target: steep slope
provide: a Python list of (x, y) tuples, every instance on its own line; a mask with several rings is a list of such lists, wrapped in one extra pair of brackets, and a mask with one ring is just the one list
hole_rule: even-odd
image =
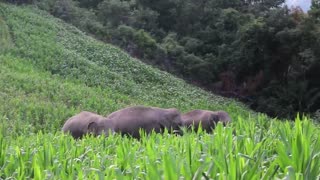
[[(140, 62), (117, 48), (100, 42), (86, 35), (77, 29), (37, 9), (30, 7), (22, 8), (1, 4), (1, 16), (6, 24), (10, 29), (14, 47), (6, 50), (6, 54), (0, 57), (1, 63), (5, 66), (1, 67), (1, 83), (4, 87), (13, 88), (9, 93), (2, 89), (3, 97), (3, 101), (8, 103), (1, 105), (1, 113), (11, 121), (18, 121), (22, 116), (24, 122), (40, 123), (41, 129), (46, 130), (51, 127), (57, 131), (65, 119), (76, 112), (83, 110), (95, 111), (101, 114), (107, 114), (117, 109), (132, 105), (139, 104), (163, 107), (176, 107), (183, 111), (197, 108), (214, 110), (221, 109), (229, 111), (234, 118), (241, 113), (247, 115), (247, 109), (239, 103), (217, 96), (208, 93), (200, 89), (187, 84), (183, 81), (169, 74), (153, 68)], [(79, 92), (73, 92), (74, 84), (67, 88), (61, 87), (66, 82), (77, 83)], [(59, 113), (51, 109), (60, 109), (64, 113)], [(16, 97), (18, 92), (25, 96)], [(37, 100), (27, 100), (34, 96)], [(91, 93), (78, 93), (82, 91), (88, 91)], [(45, 92), (42, 96), (39, 91)], [(42, 105), (44, 100), (47, 105)], [(36, 125), (34, 130), (39, 130)], [(7, 82), (10, 76), (11, 82)], [(9, 103), (14, 101), (13, 106)]]

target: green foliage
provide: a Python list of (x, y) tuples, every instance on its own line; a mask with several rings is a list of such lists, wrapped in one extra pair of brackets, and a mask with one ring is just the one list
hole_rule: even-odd
[(125, 24), (128, 23), (130, 16), (129, 18), (130, 10), (130, 5), (129, 3), (130, 1), (109, 0), (104, 0), (103, 2), (99, 4), (99, 8), (98, 6), (99, 11), (98, 15), (100, 19), (104, 24), (105, 25), (109, 25), (115, 27), (121, 24)]
[(1, 0), (1, 1), (15, 4), (30, 4), (34, 2), (34, 0)]
[(78, 7), (78, 3), (74, 1), (70, 0), (37, 0), (33, 3), (41, 9), (45, 10), (49, 12), (55, 16), (60, 18), (76, 26), (84, 31), (89, 33), (103, 40), (109, 40), (110, 38), (109, 32), (107, 30), (98, 19), (94, 11), (85, 9)]
[(13, 45), (9, 29), (4, 19), (3, 20), (1, 16), (0, 17), (0, 52), (3, 52), (8, 49), (12, 47)]
[(311, 11), (310, 9), (310, 14), (314, 20), (316, 20), (319, 24), (320, 10), (320, 4), (319, 0), (312, 0)]
[[(318, 179), (320, 174), (319, 166), (320, 159), (319, 126), (306, 118), (301, 119), (297, 118), (295, 122), (284, 122), (251, 112), (241, 104), (221, 97), (212, 95), (198, 88), (193, 87), (165, 72), (157, 70), (134, 59), (117, 48), (95, 40), (73, 27), (33, 7), (18, 7), (0, 3), (0, 15), (5, 19), (15, 45), (0, 56), (0, 179), (155, 179), (199, 179), (203, 178), (222, 179), (272, 179), (276, 178), (283, 179)], [(184, 112), (192, 109), (227, 110), (232, 118), (232, 123), (225, 127), (219, 124), (213, 134), (207, 134), (201, 131), (195, 132), (185, 132), (183, 136), (152, 134), (147, 136), (143, 133), (141, 140), (134, 139), (118, 135), (93, 137), (87, 136), (81, 140), (75, 140), (70, 136), (61, 133), (60, 128), (66, 119), (83, 110), (92, 111), (104, 115), (124, 107), (138, 104), (165, 107), (175, 107)], [(131, 29), (123, 26), (123, 32), (130, 33)]]
[[(212, 135), (201, 132), (188, 133), (181, 137), (167, 135), (153, 134), (144, 137), (139, 141), (118, 135), (106, 138), (102, 136), (98, 137), (86, 137), (82, 140), (76, 141), (69, 136), (65, 136), (60, 133), (48, 134), (38, 133), (29, 137), (19, 136), (15, 140), (7, 141), (11, 138), (0, 135), (1, 153), (9, 161), (0, 161), (2, 167), (1, 178), (65, 178), (69, 177), (78, 178), (120, 179), (127, 178), (159, 178), (175, 179), (182, 177), (189, 179), (197, 179), (202, 177), (218, 179), (235, 179), (239, 177), (246, 179), (257, 179), (290, 178), (315, 179), (319, 177), (319, 153), (320, 149), (319, 138), (319, 128), (314, 127), (310, 121), (297, 119), (294, 124), (275, 121), (267, 123), (265, 117), (259, 116), (256, 120), (239, 118), (237, 124), (224, 128), (220, 124)], [(233, 136), (233, 128), (238, 128), (237, 134)]]
[(130, 21), (129, 25), (134, 27), (137, 29), (142, 29), (152, 33), (153, 34), (159, 33), (159, 30), (157, 29), (158, 25), (157, 18), (158, 20), (159, 13), (148, 8), (139, 8), (141, 9), (136, 9), (133, 11), (131, 16), (133, 16), (130, 20)]
[(149, 34), (142, 30), (137, 31), (134, 35), (134, 39), (137, 43), (138, 46), (146, 51), (146, 53), (151, 53), (152, 49), (155, 48), (156, 44), (156, 42)]
[(129, 26), (121, 25), (120, 27), (119, 25), (114, 35), (116, 35), (117, 36), (112, 38), (116, 39), (117, 37), (117, 41), (119, 41), (120, 46), (124, 48), (128, 51), (133, 55), (144, 58), (145, 59), (149, 58), (153, 59), (154, 54), (157, 47), (156, 41), (151, 37), (149, 33), (148, 33), (143, 30), (137, 30)]
[(84, 7), (89, 8), (87, 7), (92, 8), (96, 8), (98, 4), (102, 2), (104, 0), (75, 0), (79, 2), (80, 7)]
[[(261, 95), (257, 104), (257, 109), (260, 110), (260, 108), (274, 116), (281, 116), (281, 117), (290, 115), (291, 116), (296, 116), (295, 112), (305, 113), (306, 114), (311, 111), (320, 100), (320, 90), (316, 88), (309, 89), (309, 84), (303, 80), (302, 82), (290, 81), (287, 86), (283, 87), (278, 84), (272, 84), (269, 89), (264, 89), (262, 92), (262, 97)], [(282, 108), (283, 103), (288, 105), (284, 108)], [(268, 98), (263, 96), (270, 96), (273, 98)]]
[[(101, 40), (116, 45), (125, 50), (132, 56), (183, 78), (188, 81), (211, 90), (221, 89), (216, 93), (226, 94), (230, 93), (241, 99), (252, 99), (259, 109), (261, 97), (272, 103), (274, 97), (268, 97), (262, 93), (266, 89), (273, 89), (271, 83), (275, 81), (280, 85), (279, 89), (283, 88), (291, 79), (311, 82), (307, 89), (320, 88), (320, 86), (312, 83), (317, 76), (313, 72), (320, 59), (319, 44), (319, 5), (318, 0), (312, 1), (312, 6), (307, 15), (298, 8), (290, 10), (285, 6), (283, 6), (284, 0), (269, 0), (265, 1), (255, 0), (246, 1), (242, 0), (201, 0), (197, 1), (191, 0), (164, 0), (158, 1), (150, 0), (38, 0), (30, 1), (10, 1), (19, 3), (23, 2), (32, 3), (58, 17)], [(234, 89), (212, 88), (217, 84), (227, 80), (220, 75), (226, 72), (232, 72), (237, 78), (232, 80)], [(259, 72), (263, 72), (264, 80), (259, 87), (246, 94), (242, 94), (250, 82)], [(275, 104), (271, 114), (275, 114), (280, 106), (285, 109), (286, 104)], [(315, 112), (316, 108), (312, 107), (308, 113)], [(289, 112), (289, 116), (298, 112)]]
[(52, 12), (52, 14), (59, 18), (60, 18), (66, 21), (70, 21), (70, 20), (75, 18), (76, 14), (75, 14), (76, 12), (74, 11), (76, 11), (74, 2), (70, 0), (58, 0), (56, 1), (55, 1)]
[[(206, 109), (218, 109), (233, 108), (243, 111), (234, 102), (215, 96), (186, 84), (186, 83), (164, 72), (157, 70), (138, 61), (134, 60), (117, 48), (101, 43), (87, 36), (75, 28), (53, 18), (45, 13), (34, 8), (23, 8), (13, 7), (1, 4), (1, 9), (5, 10), (2, 15), (6, 17), (8, 26), (12, 29), (12, 34), (15, 40), (15, 48), (11, 49), (7, 54), (0, 57), (2, 65), (0, 83), (3, 90), (1, 101), (1, 112), (3, 117), (8, 119), (9, 124), (7, 134), (13, 127), (13, 133), (21, 134), (27, 125), (32, 133), (41, 129), (45, 132), (60, 128), (63, 121), (80, 110), (89, 110), (103, 114), (107, 114), (115, 110), (129, 105), (142, 104), (163, 107), (180, 107), (182, 111), (195, 107)], [(25, 120), (19, 126), (15, 126), (15, 122), (19, 122), (21, 118)], [(58, 83), (64, 79), (66, 83)], [(31, 12), (36, 12), (40, 15)]]

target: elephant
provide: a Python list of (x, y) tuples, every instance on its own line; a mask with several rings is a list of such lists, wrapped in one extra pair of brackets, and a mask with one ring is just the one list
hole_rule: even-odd
[(113, 128), (112, 122), (108, 121), (106, 121), (106, 118), (97, 114), (91, 112), (85, 111), (83, 111), (73, 116), (66, 121), (62, 129), (62, 131), (66, 133), (70, 133), (75, 139), (79, 139), (83, 137), (85, 134), (89, 134), (96, 135), (94, 136), (100, 135), (104, 132), (106, 136), (108, 135), (109, 131), (113, 132)]
[(125, 108), (114, 112), (107, 116), (107, 121), (111, 121), (113, 125), (113, 129), (114, 131), (123, 135), (128, 135), (138, 139), (141, 137), (139, 132), (141, 128), (148, 134), (153, 131), (157, 133), (163, 133), (165, 128), (168, 129), (168, 132), (181, 133), (180, 128), (182, 124), (180, 112), (176, 108), (165, 109), (154, 107), (136, 106)]
[(225, 125), (230, 122), (231, 122), (231, 119), (227, 112), (223, 111), (218, 111), (200, 110), (193, 110), (191, 111), (181, 115), (183, 126), (189, 128), (187, 129), (191, 129), (193, 127), (195, 131), (198, 131), (199, 126), (201, 121), (201, 128), (207, 132), (212, 132), (218, 122), (222, 122), (224, 126)]

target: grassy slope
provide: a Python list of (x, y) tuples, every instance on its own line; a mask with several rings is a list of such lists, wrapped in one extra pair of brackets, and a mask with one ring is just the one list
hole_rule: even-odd
[[(203, 172), (210, 176), (221, 174), (220, 178), (233, 178), (237, 177), (256, 178), (275, 176), (298, 176), (300, 172), (306, 177), (313, 177), (320, 173), (317, 167), (319, 160), (320, 143), (314, 140), (319, 137), (319, 129), (313, 127), (312, 123), (297, 121), (297, 125), (275, 121), (270, 122), (268, 118), (251, 112), (240, 103), (207, 93), (198, 88), (193, 87), (170, 75), (146, 65), (130, 57), (119, 49), (99, 42), (81, 32), (75, 28), (64, 23), (39, 10), (29, 7), (20, 8), (0, 3), (0, 42), (7, 45), (1, 50), (0, 61), (0, 119), (1, 123), (0, 148), (0, 178), (24, 176), (38, 178), (58, 176), (63, 177), (73, 176), (98, 177), (106, 176), (116, 178), (135, 176), (149, 178), (159, 174), (166, 178), (182, 175), (188, 179)], [(165, 107), (175, 107), (184, 112), (195, 108), (215, 110), (223, 109), (229, 112), (235, 123), (225, 129), (220, 127), (214, 135), (198, 135), (191, 133), (181, 138), (175, 137), (154, 135), (140, 142), (116, 136), (112, 138), (90, 138), (77, 142), (70, 138), (61, 135), (60, 128), (67, 118), (83, 110), (93, 111), (103, 115), (124, 107), (138, 104)], [(231, 135), (235, 129), (238, 136)]]
[[(23, 117), (25, 122), (31, 122), (36, 124), (40, 121), (45, 131), (53, 123), (53, 128), (58, 129), (66, 118), (73, 114), (82, 110), (88, 110), (97, 112), (101, 114), (106, 114), (129, 105), (140, 104), (163, 107), (176, 107), (184, 111), (196, 108), (209, 109), (224, 109), (230, 112), (233, 118), (240, 114), (248, 115), (246, 108), (239, 103), (212, 95), (189, 85), (167, 73), (157, 70), (134, 59), (115, 47), (101, 43), (79, 31), (75, 28), (55, 19), (41, 11), (34, 9), (23, 9), (10, 6), (2, 5), (2, 13), (7, 24), (10, 28), (14, 43), (14, 47), (7, 54), (0, 57), (3, 65), (1, 69), (2, 75), (0, 83), (9, 90), (4, 89), (2, 95), (8, 103), (13, 103), (14, 108), (7, 106), (0, 109), (12, 121)], [(12, 111), (5, 108), (9, 107), (16, 110)], [(26, 112), (35, 112), (30, 114)]]

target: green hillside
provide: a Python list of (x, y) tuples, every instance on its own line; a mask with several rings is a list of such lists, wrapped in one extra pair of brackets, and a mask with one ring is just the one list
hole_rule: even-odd
[[(2, 4), (1, 8), (2, 16), (11, 31), (14, 47), (0, 57), (3, 65), (1, 69), (1, 86), (6, 87), (2, 91), (6, 107), (1, 107), (1, 110), (11, 122), (23, 117), (24, 122), (33, 123), (40, 126), (45, 130), (51, 127), (50, 131), (58, 129), (66, 118), (82, 110), (88, 110), (103, 114), (107, 114), (121, 108), (131, 105), (139, 104), (163, 107), (176, 107), (184, 111), (196, 108), (207, 109), (224, 109), (233, 113), (234, 119), (239, 113), (248, 116), (247, 109), (239, 103), (211, 94), (189, 85), (167, 73), (152, 68), (129, 56), (117, 48), (97, 41), (81, 32), (77, 29), (36, 9), (28, 8), (23, 9)], [(9, 106), (16, 111), (8, 110)]]
[[(0, 3), (0, 122), (0, 178), (71, 179), (77, 178), (93, 179), (115, 178), (119, 179), (136, 177), (144, 179), (176, 179), (180, 177), (200, 179), (210, 177), (220, 179), (257, 179), (275, 177), (296, 177), (313, 178), (320, 174), (319, 166), (320, 158), (319, 127), (306, 119), (301, 122), (298, 118), (295, 124), (270, 119), (263, 115), (258, 115), (239, 103), (232, 100), (213, 95), (200, 89), (187, 84), (183, 81), (169, 74), (142, 63), (115, 47), (98, 41), (75, 28), (33, 7), (18, 7)], [(89, 137), (80, 141), (75, 141), (70, 137), (62, 135), (60, 130), (65, 120), (83, 110), (92, 111), (104, 115), (124, 107), (138, 104), (165, 108), (175, 107), (184, 112), (194, 109), (224, 110), (230, 113), (234, 123), (225, 128), (219, 125), (214, 134), (189, 133), (181, 137), (163, 136), (154, 134), (139, 141), (118, 136), (106, 138), (95, 138)]]

